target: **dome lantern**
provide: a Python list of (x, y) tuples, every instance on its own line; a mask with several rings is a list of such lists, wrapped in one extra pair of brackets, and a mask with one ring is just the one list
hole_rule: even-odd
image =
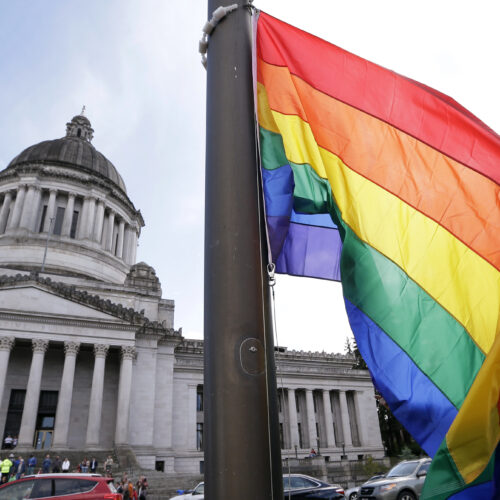
[(86, 141), (91, 142), (93, 135), (94, 130), (92, 129), (91, 124), (87, 117), (83, 115), (85, 111), (85, 106), (83, 106), (81, 114), (74, 116), (70, 122), (66, 124), (66, 137), (76, 137)]

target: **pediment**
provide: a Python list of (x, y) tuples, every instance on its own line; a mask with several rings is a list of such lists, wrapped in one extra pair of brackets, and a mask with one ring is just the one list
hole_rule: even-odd
[(33, 285), (26, 285), (0, 289), (0, 312), (14, 312), (39, 316), (63, 317), (82, 320), (97, 320), (124, 324), (128, 324), (125, 320), (99, 310), (91, 306), (79, 303), (61, 296), (49, 290)]

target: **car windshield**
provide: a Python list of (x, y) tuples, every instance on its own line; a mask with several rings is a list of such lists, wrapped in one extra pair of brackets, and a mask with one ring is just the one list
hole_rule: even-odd
[(204, 483), (201, 483), (194, 489), (192, 494), (204, 494)]
[(418, 466), (419, 462), (404, 462), (406, 463), (401, 463), (397, 465), (390, 470), (386, 476), (387, 478), (394, 477), (400, 477), (409, 475), (413, 474)]

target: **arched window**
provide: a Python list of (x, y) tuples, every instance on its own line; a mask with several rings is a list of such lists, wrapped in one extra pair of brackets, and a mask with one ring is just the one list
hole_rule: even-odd
[(77, 130), (77, 137), (81, 137), (81, 130), (79, 127)]

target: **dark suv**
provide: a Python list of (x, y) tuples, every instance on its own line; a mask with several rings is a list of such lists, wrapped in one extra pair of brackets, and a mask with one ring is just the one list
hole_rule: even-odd
[(69, 474), (71, 473), (57, 474), (46, 474), (27, 476), (21, 479), (0, 485), (0, 500), (16, 500), (49, 498), (53, 500), (59, 499), (70, 500), (122, 500), (122, 495), (117, 493), (111, 478), (103, 477), (97, 474)]
[(361, 486), (359, 496), (359, 500), (416, 500), (419, 498), (431, 461), (428, 457), (424, 459), (405, 461), (401, 462), (394, 467), (382, 478), (374, 480), (370, 480)]

